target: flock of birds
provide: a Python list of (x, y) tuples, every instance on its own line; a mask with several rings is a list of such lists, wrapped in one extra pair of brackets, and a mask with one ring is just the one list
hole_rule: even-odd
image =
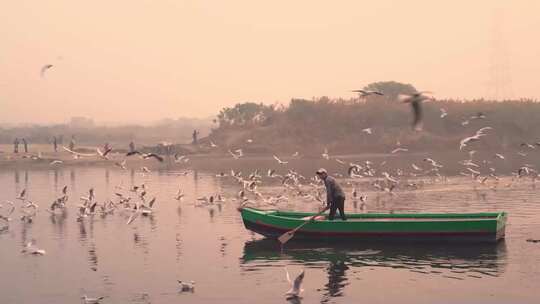
[[(237, 208), (248, 206), (275, 208), (279, 205), (290, 201), (317, 202), (324, 206), (324, 186), (318, 178), (305, 176), (291, 168), (291, 160), (302, 157), (296, 152), (287, 158), (271, 155), (279, 169), (270, 168), (263, 174), (260, 168), (246, 174), (240, 171), (220, 172), (216, 174), (216, 178), (227, 178), (238, 185), (239, 190), (234, 198), (229, 199), (237, 203)], [(421, 166), (412, 162), (409, 168), (400, 168), (394, 169), (387, 167), (385, 161), (378, 164), (368, 160), (356, 163), (346, 161), (331, 155), (327, 148), (323, 150), (321, 158), (335, 162), (343, 170), (331, 174), (338, 178), (346, 178), (345, 183), (352, 188), (350, 196), (356, 209), (359, 201), (364, 211), (368, 197), (357, 190), (360, 185), (377, 193), (377, 197), (383, 195), (395, 196), (398, 189), (416, 190), (424, 186), (425, 178), (429, 178), (433, 181), (443, 181), (447, 178), (439, 171), (445, 166), (434, 158), (423, 158)], [(154, 214), (156, 203), (156, 197), (150, 194), (150, 189), (144, 184), (127, 187), (120, 185), (115, 188), (114, 199), (98, 202), (94, 189), (90, 188), (85, 196), (79, 197), (79, 202), (73, 205), (77, 208), (76, 221), (92, 220), (96, 216), (106, 217), (118, 213), (125, 217), (127, 225), (132, 225), (138, 218)], [(502, 154), (495, 154), (493, 160), (484, 160), (478, 161), (474, 159), (475, 151), (469, 150), (469, 158), (459, 162), (465, 168), (461, 173), (482, 185), (486, 184), (488, 180), (494, 180), (490, 188), (494, 190), (500, 181), (493, 162), (506, 160)], [(23, 189), (15, 199), (21, 203), (9, 201), (0, 204), (0, 221), (8, 226), (17, 208), (20, 214), (19, 220), (31, 224), (35, 219), (39, 209), (39, 205), (28, 199), (27, 190)], [(67, 185), (58, 197), (44, 210), (52, 216), (65, 212), (70, 205)], [(522, 181), (527, 177), (534, 182), (540, 174), (530, 164), (516, 168), (510, 183), (505, 185), (510, 188), (514, 182)], [(193, 198), (195, 207), (210, 207), (227, 202), (228, 198), (220, 193)], [(302, 290), (301, 286), (305, 275), (304, 270), (292, 280), (287, 270), (286, 278), (291, 284), (291, 289), (285, 293), (287, 298), (300, 297)], [(480, 128), (473, 136), (462, 139), (459, 144), (461, 149), (466, 148), (488, 135), (489, 127)], [(33, 239), (22, 248), (22, 254), (45, 255), (46, 250), (38, 247), (36, 240)], [(130, 151), (124, 156), (128, 157), (136, 155), (144, 159), (153, 159), (159, 162), (163, 161), (162, 156), (152, 153), (144, 153), (137, 151)], [(178, 281), (178, 291), (183, 292), (194, 292), (195, 285), (193, 281)], [(112, 148), (97, 150), (96, 156), (112, 161), (110, 155)], [(180, 202), (187, 198), (181, 187), (170, 198)], [(81, 298), (87, 303), (99, 303), (104, 297), (89, 297), (85, 295)], [(230, 152), (232, 158), (238, 160), (245, 156), (241, 148)], [(389, 153), (393, 154), (406, 152), (409, 150), (396, 142), (396, 147)], [(266, 180), (271, 187), (271, 193), (264, 193), (261, 186)], [(533, 144), (523, 143), (522, 148), (535, 149), (540, 143)], [(91, 154), (82, 154), (65, 148), (76, 157), (86, 157)], [(175, 155), (175, 159), (184, 162), (188, 157), (181, 155)], [(126, 169), (125, 159), (116, 166)], [(275, 191), (275, 185), (281, 186), (281, 191)], [(538, 240), (526, 240), (534, 243)]]
[[(99, 216), (103, 219), (118, 213), (127, 218), (126, 225), (131, 225), (139, 216), (149, 216), (153, 214), (156, 200), (156, 196), (150, 196), (148, 186), (142, 184), (129, 187), (115, 186), (114, 199), (99, 202), (96, 198), (95, 190), (91, 187), (87, 193), (79, 198), (79, 202), (73, 205), (77, 210), (76, 221), (93, 221), (95, 217)], [(28, 198), (27, 190), (23, 189), (15, 199), (21, 203), (15, 203), (11, 201), (6, 201), (0, 205), (0, 223), (3, 222), (7, 225), (1, 229), (7, 229), (17, 208), (20, 214), (19, 220), (27, 224), (31, 224), (35, 221), (40, 207)], [(261, 177), (260, 175), (253, 174), (247, 179), (242, 178), (240, 172), (231, 171), (231, 176), (242, 185), (242, 189), (238, 193), (238, 198), (231, 199), (240, 201), (240, 206), (246, 205), (249, 201), (246, 193), (250, 192), (257, 196), (262, 196), (256, 189)], [(61, 193), (45, 210), (52, 217), (63, 214), (67, 211), (70, 205), (69, 189), (67, 185), (62, 188)], [(195, 198), (195, 207), (201, 207), (225, 203), (226, 199), (220, 194)], [(286, 293), (287, 298), (298, 297), (302, 291), (300, 287), (304, 276), (304, 271), (291, 282), (287, 271), (287, 279), (293, 287)], [(26, 243), (20, 253), (30, 255), (46, 255), (46, 250), (37, 246), (37, 240), (33, 239)], [(178, 281), (178, 292), (195, 292), (195, 281)], [(106, 297), (91, 297), (84, 295), (80, 298), (87, 304), (98, 303)], [(180, 203), (185, 199), (185, 195), (181, 187), (172, 198)], [(277, 174), (269, 171), (268, 175), (277, 178)], [(292, 174), (286, 178), (296, 179)], [(224, 173), (217, 176), (224, 177)], [(277, 203), (273, 201), (268, 203)]]
[[(272, 155), (279, 169), (269, 168), (264, 175), (263, 170), (257, 169), (245, 175), (241, 171), (220, 172), (216, 174), (216, 178), (229, 178), (239, 185), (239, 191), (231, 201), (236, 201), (239, 209), (246, 206), (267, 207), (276, 207), (280, 204), (289, 202), (291, 197), (307, 202), (317, 202), (324, 206), (324, 186), (318, 178), (304, 176), (290, 166), (290, 161), (302, 157), (298, 151), (288, 157)], [(440, 172), (444, 165), (436, 159), (425, 157), (421, 166), (412, 162), (409, 168), (387, 168), (386, 161), (376, 164), (368, 160), (360, 163), (348, 162), (330, 155), (327, 148), (320, 155), (325, 160), (334, 161), (342, 167), (343, 171), (330, 174), (338, 178), (347, 178), (346, 184), (352, 188), (350, 196), (355, 207), (361, 202), (360, 209), (365, 210), (368, 195), (359, 193), (357, 187), (364, 185), (376, 193), (384, 195), (394, 196), (397, 189), (420, 189), (424, 184), (423, 178), (428, 177), (435, 181), (443, 181), (447, 178)], [(104, 217), (119, 213), (126, 217), (126, 225), (131, 225), (140, 217), (149, 216), (155, 212), (156, 197), (149, 195), (149, 189), (144, 183), (126, 189), (118, 185), (115, 192), (115, 200), (100, 202), (96, 200), (94, 189), (90, 188), (87, 195), (79, 198), (76, 221), (90, 220), (97, 215)], [(495, 152), (492, 159), (474, 160), (475, 150), (468, 150), (468, 158), (458, 163), (464, 167), (460, 174), (468, 177), (482, 185), (486, 185), (489, 179), (494, 181), (488, 188), (495, 190), (500, 181), (493, 162), (505, 160), (505, 156)], [(28, 199), (25, 188), (16, 198), (20, 204), (9, 201), (0, 204), (0, 221), (8, 227), (14, 213), (18, 209), (20, 213), (19, 219), (26, 223), (32, 223), (35, 219), (39, 209), (38, 205)], [(413, 116), (412, 126), (415, 131), (422, 131), (422, 102), (431, 99), (428, 92), (419, 92), (414, 94), (401, 96), (401, 101), (411, 105)], [(513, 172), (512, 181), (505, 186), (510, 188), (513, 183), (528, 177), (534, 182), (540, 173), (529, 164), (523, 164)], [(69, 205), (68, 186), (62, 188), (62, 194), (45, 210), (53, 216), (66, 211)], [(292, 287), (285, 294), (288, 299), (300, 297), (305, 273), (303, 269), (293, 280), (286, 268), (286, 278)], [(62, 148), (76, 159), (84, 157), (98, 157), (105, 160), (113, 161), (111, 157), (112, 148), (107, 145), (103, 149), (97, 148), (95, 153), (82, 153), (63, 147)], [(133, 156), (163, 162), (165, 158), (155, 153), (145, 153), (135, 150), (128, 151), (122, 160), (114, 162), (115, 166), (127, 171), (126, 159)], [(481, 140), (492, 131), (492, 127), (483, 127), (470, 136), (462, 139), (459, 143), (459, 150), (470, 149), (473, 144)], [(194, 199), (195, 206), (202, 207), (225, 203), (227, 199), (223, 194), (210, 194)], [(43, 255), (47, 252), (38, 247), (36, 240), (33, 239), (22, 248), (22, 254)], [(265, 194), (259, 190), (265, 179), (275, 181), (270, 183), (279, 185), (283, 190)], [(178, 292), (194, 292), (195, 282), (178, 280)], [(233, 159), (238, 160), (246, 156), (241, 148), (227, 151)], [(405, 153), (409, 150), (398, 142), (389, 154)], [(99, 303), (105, 297), (89, 297), (84, 294), (81, 298), (86, 303)], [(353, 90), (363, 97), (374, 95), (384, 95), (379, 91)], [(477, 113), (461, 124), (468, 125), (471, 120), (486, 119), (486, 114)], [(187, 163), (190, 159), (185, 155), (174, 154), (175, 163)], [(172, 198), (180, 202), (186, 198), (184, 193), (180, 187)], [(531, 150), (540, 147), (540, 142), (532, 144), (524, 143), (519, 147)], [(45, 65), (41, 71), (42, 78), (53, 65)], [(373, 128), (369, 127), (360, 130), (367, 135), (373, 134)], [(58, 166), (63, 161), (55, 159), (49, 163)], [(444, 118), (449, 114), (442, 108), (440, 117)], [(219, 148), (211, 139), (209, 143), (211, 148)], [(43, 159), (42, 154), (30, 156), (34, 159)], [(151, 171), (146, 167), (141, 167), (144, 174)], [(248, 139), (246, 143), (252, 143), (253, 139)], [(522, 150), (519, 155), (527, 156)], [(526, 240), (534, 243), (540, 240)]]

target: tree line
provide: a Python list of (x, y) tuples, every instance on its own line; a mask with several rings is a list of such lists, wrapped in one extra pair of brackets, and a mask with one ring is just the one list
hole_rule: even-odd
[(371, 96), (345, 99), (341, 98), (335, 99), (324, 97), (309, 99), (292, 99), (287, 106), (266, 105), (252, 102), (240, 103), (233, 107), (222, 109), (217, 117), (218, 127), (213, 130), (210, 136), (215, 142), (226, 138), (235, 131), (250, 130), (235, 141), (227, 143), (231, 146), (240, 146), (248, 137), (253, 138), (262, 145), (268, 145), (289, 151), (330, 148), (335, 150), (356, 152), (360, 150), (378, 152), (388, 151), (399, 144), (418, 151), (458, 149), (461, 138), (473, 135), (478, 129), (488, 126), (494, 129), (479, 142), (474, 145), (474, 149), (520, 149), (523, 142), (540, 142), (540, 103), (529, 99), (494, 101), (481, 99), (477, 100), (434, 100), (423, 103), (424, 130), (420, 132), (413, 131), (411, 127), (412, 115), (410, 106), (397, 100), (398, 95), (404, 93), (413, 93), (417, 90), (412, 85), (393, 82), (381, 82), (367, 85), (364, 89), (381, 91), (385, 96)]

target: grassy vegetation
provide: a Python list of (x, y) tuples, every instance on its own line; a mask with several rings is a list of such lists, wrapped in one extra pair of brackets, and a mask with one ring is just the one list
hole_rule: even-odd
[[(219, 127), (213, 130), (210, 136), (212, 141), (226, 147), (246, 146), (245, 141), (253, 138), (252, 149), (279, 151), (298, 151), (321, 150), (327, 147), (333, 151), (358, 153), (367, 152), (387, 152), (396, 147), (398, 141), (411, 151), (442, 151), (450, 149), (457, 150), (461, 139), (473, 135), (478, 129), (488, 126), (493, 128), (482, 140), (471, 145), (475, 150), (518, 150), (522, 142), (535, 142), (540, 140), (540, 103), (532, 100), (510, 100), (501, 102), (482, 100), (461, 101), (457, 100), (437, 100), (424, 103), (424, 131), (414, 132), (411, 127), (412, 115), (410, 105), (382, 97), (371, 97), (367, 99), (340, 99), (334, 100), (324, 97), (311, 100), (293, 99), (287, 107), (276, 107), (250, 103), (250, 108), (241, 103), (234, 108), (222, 110), (219, 117)], [(361, 131), (366, 128), (372, 128), (372, 135)], [(486, 116), (482, 119), (474, 118), (479, 112)], [(441, 108), (449, 114), (441, 119)], [(247, 113), (240, 110), (249, 109)], [(243, 118), (236, 119), (237, 115)]]

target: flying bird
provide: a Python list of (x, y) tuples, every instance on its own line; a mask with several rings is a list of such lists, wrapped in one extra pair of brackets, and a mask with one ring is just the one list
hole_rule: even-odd
[(366, 97), (372, 95), (376, 95), (383, 96), (384, 94), (378, 91), (367, 90), (363, 90), (359, 89), (361, 90), (352, 90), (352, 92), (359, 93), (360, 97)]
[(412, 108), (413, 114), (413, 129), (416, 131), (421, 131), (423, 126), (421, 125), (423, 124), (422, 119), (423, 119), (422, 112), (422, 108), (421, 103), (425, 100), (427, 100), (431, 98), (423, 94), (430, 94), (430, 92), (418, 92), (413, 94), (407, 95), (398, 95), (399, 99), (404, 103), (410, 103)]
[(440, 118), (444, 118), (445, 117), (448, 115), (447, 111), (443, 108), (441, 108), (440, 111), (441, 111)]
[(47, 64), (45, 65), (41, 68), (40, 73), (41, 78), (44, 78), (45, 76), (45, 72), (54, 66), (51, 64)]
[(394, 154), (398, 152), (407, 152), (408, 150), (409, 149), (405, 148), (398, 147), (391, 151), (391, 154)]
[(109, 160), (109, 157), (107, 156), (112, 150), (112, 148), (109, 148), (103, 151), (100, 150), (102, 149), (96, 148), (96, 151), (99, 156), (104, 159)]
[(330, 158), (328, 151), (328, 150), (326, 147), (324, 150), (324, 153), (321, 154), (324, 159), (329, 160)]
[(289, 298), (298, 298), (300, 294), (303, 290), (301, 287), (305, 274), (305, 270), (302, 270), (298, 276), (292, 282), (288, 271), (285, 267), (287, 280), (291, 285), (291, 289), (285, 294), (289, 300)]
[(288, 164), (288, 161), (283, 161), (280, 159), (275, 155), (273, 155), (273, 158), (280, 164)]
[(411, 165), (413, 169), (417, 171), (421, 171), (422, 169), (415, 164), (414, 163)]
[(470, 117), (470, 119), (484, 119), (486, 116), (483, 114), (485, 113), (479, 112), (473, 116)]
[(142, 155), (144, 159), (153, 158), (159, 161), (159, 162), (163, 162), (164, 161), (163, 157), (159, 156), (158, 154), (152, 153), (147, 153)]
[(480, 129), (475, 133), (475, 135), (468, 137), (465, 138), (460, 141), (460, 145), (459, 149), (462, 150), (465, 146), (466, 148), (467, 144), (475, 141), (478, 141), (481, 137), (487, 135), (484, 133), (486, 130), (490, 130), (493, 128), (489, 127), (485, 127)]

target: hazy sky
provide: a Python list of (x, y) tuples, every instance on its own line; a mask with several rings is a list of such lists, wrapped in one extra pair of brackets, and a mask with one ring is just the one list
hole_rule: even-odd
[[(540, 1), (457, 0), (453, 1), (413, 0), (342, 1), (292, 0), (212, 0), (174, 1), (156, 0), (28, 1), (3, 1), (0, 10), (0, 122), (62, 122), (73, 116), (90, 116), (101, 122), (151, 121), (166, 117), (192, 116), (201, 117), (215, 114), (223, 107), (246, 101), (287, 103), (293, 97), (310, 98), (314, 96), (353, 97), (349, 91), (375, 81), (392, 80), (411, 83), (419, 89), (433, 91), (437, 97), (471, 98), (492, 95), (493, 67), (498, 66), (509, 76), (513, 97), (540, 98)], [(54, 64), (42, 80), (39, 71), (44, 64)], [(503, 42), (502, 47), (494, 47), (494, 42)]]

